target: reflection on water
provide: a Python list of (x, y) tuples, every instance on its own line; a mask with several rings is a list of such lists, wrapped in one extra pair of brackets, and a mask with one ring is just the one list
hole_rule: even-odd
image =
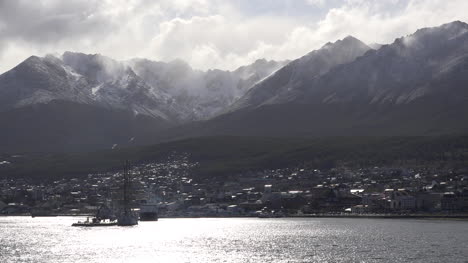
[(468, 262), (468, 221), (359, 219), (257, 219), (253, 218), (233, 219), (161, 219), (157, 222), (141, 222), (138, 226), (128, 227), (80, 228), (70, 227), (71, 223), (83, 218), (64, 217), (50, 218), (0, 217), (0, 262), (242, 262), (431, 262)]

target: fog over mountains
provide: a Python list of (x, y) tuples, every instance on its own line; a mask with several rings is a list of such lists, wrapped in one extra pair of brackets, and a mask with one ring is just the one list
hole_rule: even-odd
[[(393, 43), (374, 50), (352, 37), (326, 45), (322, 48), (292, 62), (249, 90), (246, 95), (230, 107), (227, 113), (202, 123), (193, 124), (184, 130), (179, 129), (171, 133), (180, 137), (218, 135), (309, 137), (334, 136), (399, 136), (465, 134), (468, 130), (468, 40), (468, 24), (458, 21), (433, 28), (421, 29), (411, 35), (396, 39)], [(335, 52), (328, 52), (331, 48)]]
[(261, 60), (232, 72), (228, 71), (212, 70), (205, 72), (194, 70), (183, 61), (175, 61), (168, 63), (139, 59), (121, 62), (99, 55), (90, 55), (79, 53), (66, 52), (60, 57), (49, 55), (43, 58), (33, 56), (0, 77), (2, 110), (15, 109), (37, 104), (43, 104), (52, 101), (66, 101), (101, 106), (110, 109), (132, 110), (135, 114), (139, 114), (176, 122), (182, 122), (205, 119), (213, 116), (240, 97), (252, 86), (287, 63)]
[(234, 110), (247, 107), (258, 107), (267, 104), (285, 103), (293, 99), (299, 88), (308, 82), (325, 74), (335, 66), (351, 62), (371, 49), (371, 48), (359, 40), (351, 36), (333, 43), (328, 43), (318, 50), (313, 51), (306, 55), (290, 63), (274, 74), (257, 85), (231, 107)]
[(261, 60), (233, 71), (211, 70), (205, 72), (192, 69), (188, 64), (179, 60), (167, 63), (141, 59), (118, 61), (102, 56), (68, 52), (59, 57), (50, 55), (42, 58), (32, 56), (11, 70), (0, 76), (0, 121), (3, 125), (0, 134), (0, 152), (41, 151), (83, 151), (154, 142), (187, 137), (212, 135), (285, 136), (373, 135), (434, 135), (467, 133), (468, 126), (468, 24), (457, 21), (437, 27), (421, 29), (411, 35), (399, 38), (389, 45), (372, 45), (375, 50), (352, 36), (330, 43), (291, 62)]

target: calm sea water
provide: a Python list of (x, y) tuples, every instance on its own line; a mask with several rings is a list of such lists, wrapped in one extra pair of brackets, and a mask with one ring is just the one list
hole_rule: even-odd
[(161, 219), (157, 222), (140, 222), (139, 226), (129, 227), (80, 228), (69, 226), (74, 222), (84, 218), (62, 217), (50, 218), (0, 217), (0, 262), (195, 262), (468, 262), (468, 221), (377, 219), (258, 219), (254, 218), (232, 219)]

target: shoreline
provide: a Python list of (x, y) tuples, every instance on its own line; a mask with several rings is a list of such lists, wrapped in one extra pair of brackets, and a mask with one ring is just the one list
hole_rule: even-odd
[[(451, 219), (468, 220), (468, 214), (455, 214), (451, 215), (443, 214), (408, 214), (402, 215), (394, 214), (353, 214), (345, 215), (323, 214), (305, 214), (301, 215), (289, 215), (278, 217), (267, 217), (261, 218), (257, 216), (244, 215), (232, 216), (225, 216), (227, 215), (219, 216), (160, 216), (159, 219), (163, 219), (192, 218), (257, 218), (262, 219), (285, 218), (353, 218), (376, 219)], [(23, 214), (19, 214), (15, 215), (0, 215), (0, 217), (30, 217), (34, 218), (39, 217), (39, 218), (46, 217), (87, 217), (94, 216), (91, 214), (64, 214), (44, 215), (32, 217), (31, 215)]]

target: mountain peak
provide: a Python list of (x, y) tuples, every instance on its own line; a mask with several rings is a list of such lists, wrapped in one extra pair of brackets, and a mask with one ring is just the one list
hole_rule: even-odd
[(60, 61), (55, 57), (51, 55), (44, 56), (46, 57), (31, 56), (15, 67), (15, 69), (27, 69), (28, 72), (31, 72), (31, 70), (37, 72), (42, 72), (46, 73), (47, 72), (52, 68), (57, 68), (57, 65), (61, 64), (60, 63)]
[(342, 39), (335, 42), (329, 42), (324, 45), (321, 49), (348, 49), (352, 47), (360, 47), (368, 49), (370, 49), (367, 45), (358, 39), (350, 35)]
[(402, 42), (406, 44), (409, 42), (414, 42), (414, 40), (418, 40), (422, 42), (430, 43), (432, 45), (435, 43), (444, 42), (447, 40), (456, 38), (468, 32), (468, 24), (460, 21), (455, 21), (453, 22), (444, 24), (440, 26), (423, 28), (419, 29), (414, 33), (405, 37), (399, 38), (394, 42)]
[(448, 23), (442, 25), (441, 27), (455, 27), (468, 29), (468, 24), (459, 20), (458, 20)]
[(452, 33), (465, 32), (468, 30), (468, 24), (465, 23), (460, 21), (455, 21), (449, 23), (443, 24), (439, 26), (433, 27), (422, 28), (416, 31), (413, 35), (434, 34), (442, 31), (448, 33), (448, 34)]
[(21, 63), (20, 62), (20, 66), (22, 64), (29, 64), (27, 65), (41, 63), (42, 61), (42, 59), (40, 57), (33, 55), (29, 57)]
[(344, 37), (342, 41), (347, 42), (353, 42), (357, 41), (361, 42), (360, 40), (351, 35), (346, 36), (345, 39)]
[(62, 54), (62, 56), (66, 56), (81, 55), (87, 55), (85, 54), (80, 52), (66, 51)]
[(61, 57), (64, 62), (67, 63), (73, 63), (78, 61), (82, 62), (87, 61), (97, 60), (110, 59), (98, 54), (87, 54), (79, 52), (65, 51), (62, 55)]
[(444, 49), (444, 46), (449, 42), (468, 35), (468, 24), (460, 21), (455, 21), (453, 22), (434, 27), (421, 28), (412, 34), (398, 38), (391, 44), (385, 46), (383, 53), (396, 51), (401, 56), (411, 56), (416, 55), (421, 56), (436, 49)]
[(264, 58), (259, 58), (261, 59), (257, 59), (253, 64), (255, 64), (259, 65), (268, 63), (269, 61)]
[(350, 36), (332, 43), (327, 43), (322, 48), (313, 51), (302, 57), (291, 62), (284, 67), (275, 72), (275, 73), (256, 85), (246, 94), (231, 107), (230, 111), (253, 106), (255, 107), (268, 104), (279, 104), (288, 102), (295, 99), (296, 95), (300, 93), (300, 89), (315, 78), (317, 78), (325, 74), (333, 68), (339, 65), (348, 63), (365, 54), (371, 48), (361, 41), (351, 36)]

